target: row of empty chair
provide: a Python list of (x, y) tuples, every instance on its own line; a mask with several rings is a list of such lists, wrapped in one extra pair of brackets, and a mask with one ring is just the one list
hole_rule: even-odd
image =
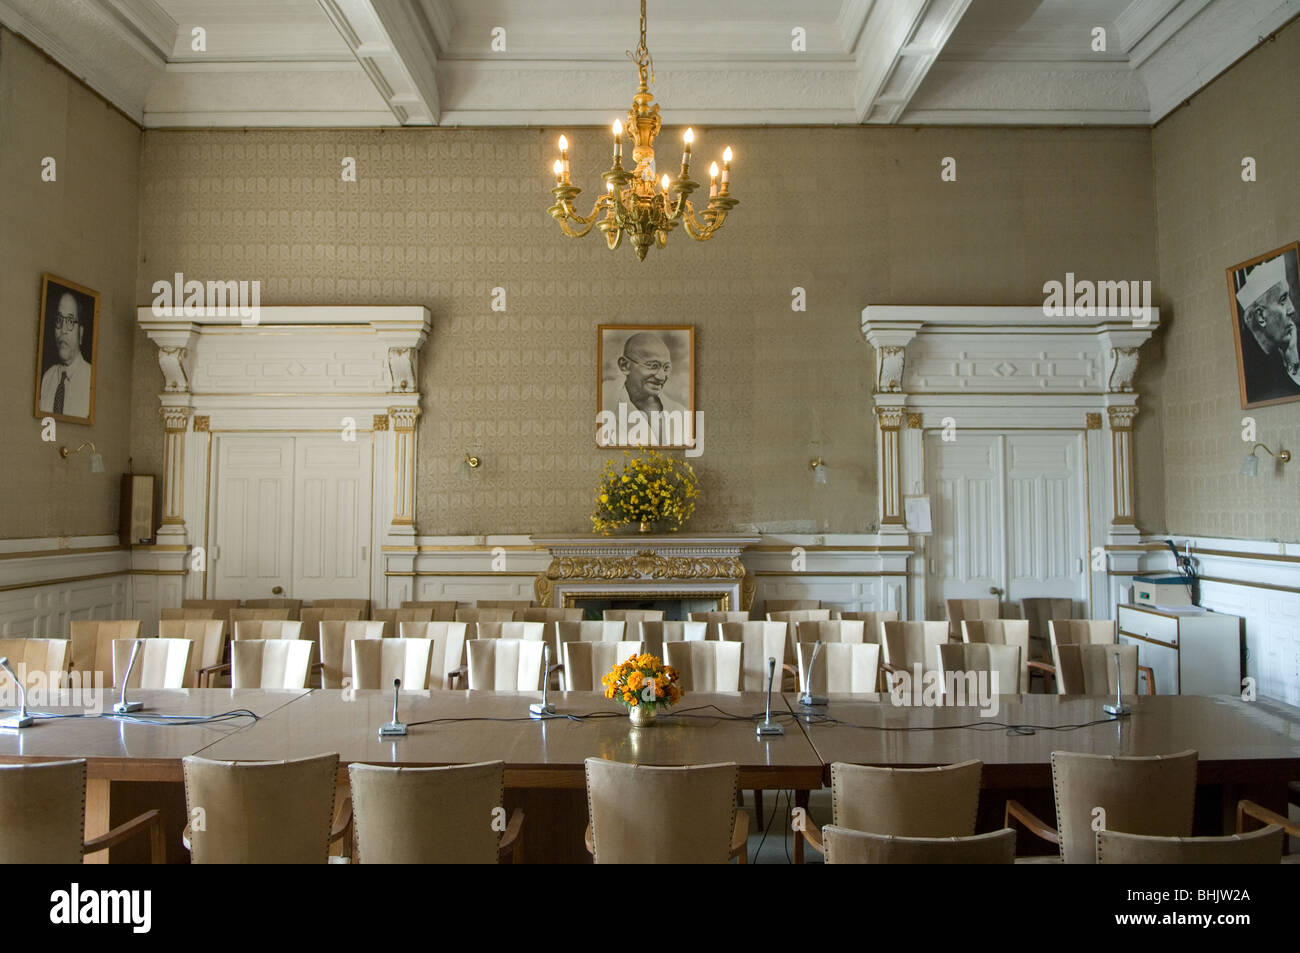
[[(1056, 856), (1023, 858), (1077, 863), (1279, 863), (1285, 834), (1300, 835), (1300, 825), (1245, 799), (1237, 804), (1237, 832), (1224, 836), (1191, 836), (1198, 753), (1189, 750), (1163, 756), (1121, 757), (1057, 751), (1052, 754), (1055, 827), (1009, 800), (1002, 829), (976, 833), (982, 764), (977, 760), (935, 768), (901, 769), (831, 764), (831, 824), (802, 824), (802, 837), (830, 863), (1012, 863), (1016, 858), (1016, 822), (1057, 849)], [(525, 831), (522, 811), (505, 818), (503, 761), (438, 768), (406, 768), (353, 763), (348, 766), (349, 797), (336, 812), (337, 754), (288, 761), (241, 763), (187, 757), (183, 763), (187, 815), (192, 819), (181, 836), (195, 863), (326, 863), (335, 844), (340, 858), (362, 863), (492, 863), (519, 855)], [(747, 861), (748, 816), (737, 808), (738, 766), (733, 763), (651, 768), (594, 758), (584, 761), (589, 807), (584, 841), (596, 863), (722, 863)], [(85, 761), (0, 766), (0, 863), (69, 863), (137, 835), (150, 837), (154, 863), (166, 857), (158, 811), (150, 811), (89, 842), (84, 839)], [(1095, 825), (1098, 808), (1105, 812), (1105, 825)]]

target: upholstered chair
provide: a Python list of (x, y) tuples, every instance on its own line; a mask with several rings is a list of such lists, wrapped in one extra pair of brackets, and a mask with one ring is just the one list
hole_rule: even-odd
[(468, 682), (470, 690), (525, 691), (537, 691), (542, 687), (543, 642), (512, 639), (475, 639), (467, 642), (468, 658)]
[(134, 667), (131, 671), (128, 688), (162, 689), (180, 689), (188, 686), (192, 677), (190, 661), (194, 643), (190, 639), (172, 638), (152, 638), (135, 640), (124, 639), (113, 641), (114, 688), (122, 688), (132, 654), (138, 644), (139, 650)]
[(876, 834), (827, 825), (822, 831), (826, 864), (1014, 864), (1016, 840), (1015, 832), (1009, 829), (963, 837), (910, 837)]
[(601, 679), (617, 665), (630, 657), (643, 654), (644, 643), (634, 641), (614, 642), (571, 641), (563, 643), (563, 687), (565, 691), (604, 692), (604, 686)]
[(372, 689), (391, 688), (395, 679), (400, 679), (402, 688), (414, 691), (427, 689), (430, 669), (430, 652), (435, 643), (427, 639), (386, 639), (373, 637), (355, 639), (350, 642), (351, 656), (351, 676), (356, 689)]
[(464, 659), (467, 623), (447, 621), (398, 623), (399, 637), (404, 639), (421, 638), (433, 640), (434, 644), (430, 652), (428, 684), (431, 689), (453, 689), (458, 678), (464, 683), (467, 675)]
[(232, 664), (232, 688), (237, 689), (305, 689), (313, 652), (313, 643), (298, 639), (275, 639), (271, 640), (248, 640), (236, 641), (231, 644)]
[(685, 692), (736, 692), (741, 690), (741, 679), (742, 643), (728, 642), (692, 641), (694, 642), (665, 642), (663, 659), (666, 665), (672, 666), (679, 674), (678, 684)]
[(383, 639), (384, 625), (381, 621), (324, 621), (320, 623), (319, 642), (319, 658), (321, 662), (321, 687), (325, 689), (341, 689), (352, 674), (352, 655), (350, 646), (353, 641), (359, 639)]
[(1009, 685), (1003, 686), (1003, 694), (1029, 693), (1029, 675), (1030, 647), (1029, 624), (1028, 620), (963, 620), (961, 624), (962, 642), (967, 643), (981, 643), (1017, 646), (1020, 650), (1020, 661), (1021, 671), (1014, 691)]

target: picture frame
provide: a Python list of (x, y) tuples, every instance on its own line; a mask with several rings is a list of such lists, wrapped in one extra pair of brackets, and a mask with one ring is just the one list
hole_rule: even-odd
[(1300, 400), (1300, 327), (1297, 323), (1296, 309), (1300, 300), (1300, 242), (1294, 242), (1228, 268), (1226, 272), (1242, 409), (1246, 409)]
[(91, 289), (48, 272), (41, 275), (40, 309), (38, 315), (34, 408), (34, 416), (72, 424), (91, 425), (94, 421), (100, 293)]
[(597, 447), (603, 449), (645, 448), (672, 449), (693, 449), (696, 441), (695, 362), (694, 325), (599, 325), (597, 329)]

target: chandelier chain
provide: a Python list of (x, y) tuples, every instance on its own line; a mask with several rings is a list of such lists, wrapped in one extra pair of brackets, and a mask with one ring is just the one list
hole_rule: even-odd
[(646, 13), (646, 0), (641, 0), (640, 7), (640, 40), (635, 52), (625, 51), (628, 58), (637, 65), (643, 76), (648, 69), (649, 83), (654, 84), (653, 59), (648, 49), (646, 41), (647, 18)]

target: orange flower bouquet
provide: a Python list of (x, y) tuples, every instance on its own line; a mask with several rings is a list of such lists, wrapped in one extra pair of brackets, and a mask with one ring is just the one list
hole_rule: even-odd
[(675, 669), (662, 663), (659, 657), (648, 654), (630, 657), (602, 677), (606, 698), (614, 699), (627, 708), (634, 726), (644, 726), (654, 721), (660, 708), (666, 708), (676, 703), (684, 693), (677, 683), (679, 676)]

